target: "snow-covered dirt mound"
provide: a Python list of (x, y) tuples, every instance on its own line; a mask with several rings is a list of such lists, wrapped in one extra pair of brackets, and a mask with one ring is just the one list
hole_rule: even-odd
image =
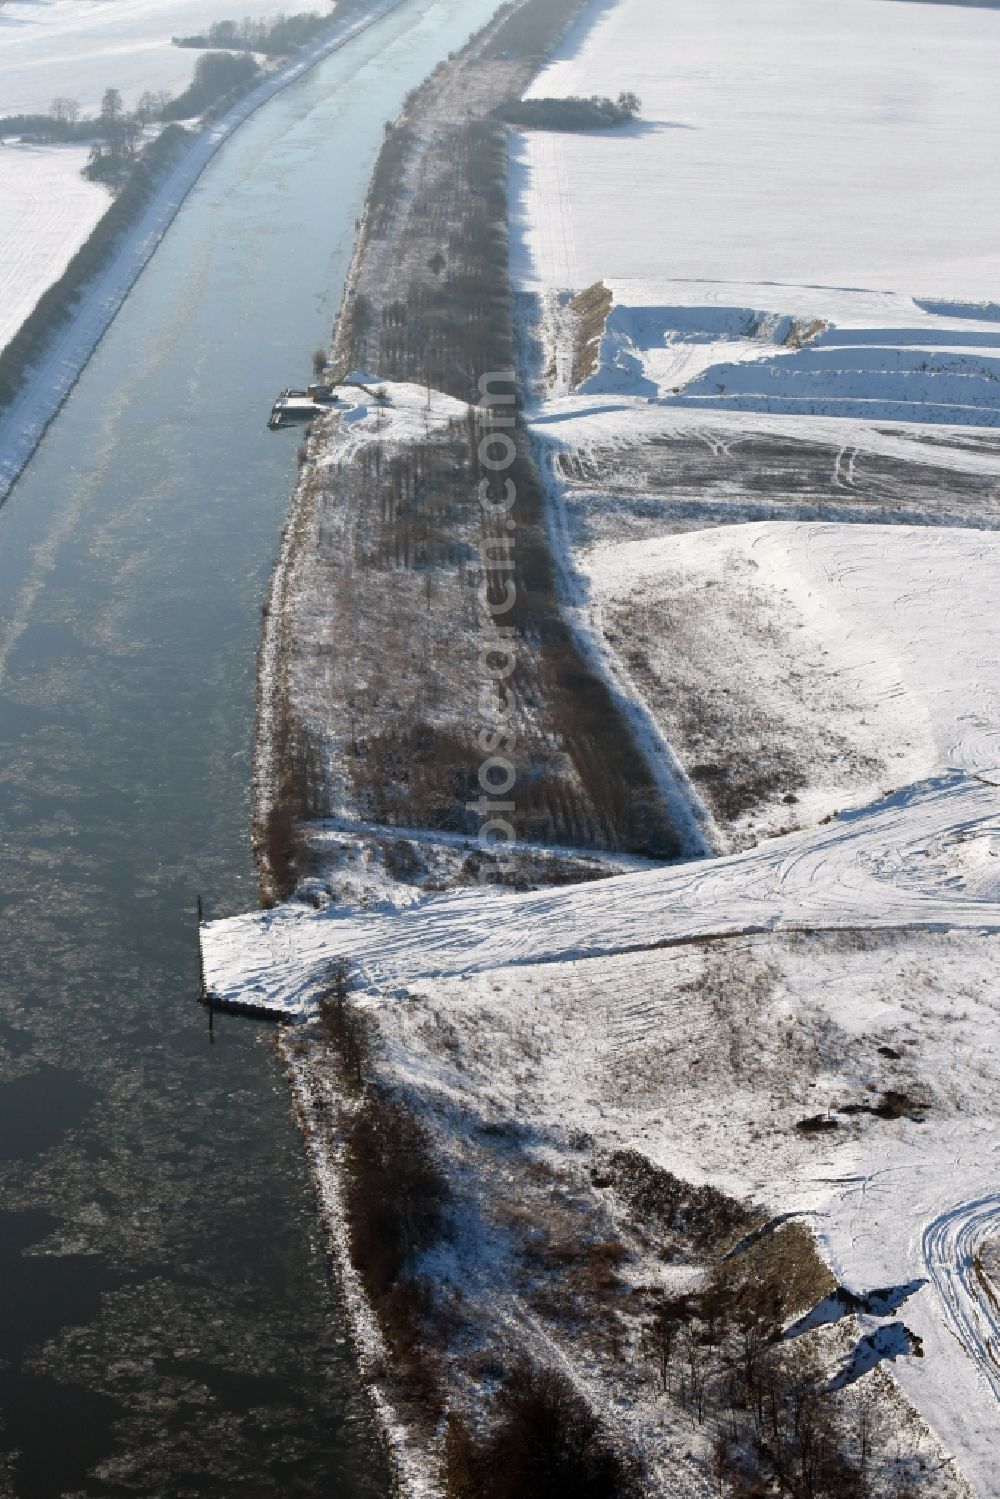
[(731, 363), (761, 359), (793, 336), (794, 318), (737, 307), (632, 306), (616, 302), (608, 317), (598, 351), (596, 372), (578, 386), (583, 393), (621, 393), (661, 398), (694, 382), (724, 358)]
[[(737, 306), (630, 305), (617, 299), (606, 321), (595, 372), (578, 386), (582, 395), (613, 394), (640, 397), (676, 406), (994, 427), (1000, 425), (1000, 325), (951, 316), (931, 316), (910, 302), (908, 323), (900, 326), (866, 326), (873, 299), (842, 293), (836, 299), (853, 319), (853, 325), (832, 324), (827, 315), (802, 315)], [(623, 294), (699, 294), (689, 285), (621, 289)], [(828, 298), (817, 296), (814, 305), (830, 310)], [(773, 295), (774, 288), (759, 287), (759, 296)]]
[[(774, 831), (878, 796), (881, 790), (956, 769), (1000, 780), (1000, 621), (983, 605), (1000, 587), (1000, 538), (967, 531), (910, 527), (766, 522), (677, 535), (614, 547), (597, 546), (585, 557), (596, 618), (658, 723), (723, 824), (742, 835)], [(982, 878), (990, 882), (988, 854), (966, 848), (960, 858), (970, 880), (972, 859), (982, 859)]]
[(993, 427), (1000, 426), (1000, 407), (997, 396), (1000, 373), (1000, 347), (967, 351), (960, 335), (949, 339), (950, 347), (939, 349), (921, 343), (919, 331), (910, 332), (911, 347), (883, 343), (879, 331), (858, 335), (832, 329), (830, 335), (820, 335), (809, 348), (762, 358), (751, 364), (733, 361), (712, 365), (671, 398), (679, 403), (730, 407), (751, 411), (780, 411)]

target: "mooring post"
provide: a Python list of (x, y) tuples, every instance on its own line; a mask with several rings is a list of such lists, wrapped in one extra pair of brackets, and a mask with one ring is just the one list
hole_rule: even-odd
[(200, 893), (197, 897), (197, 942), (199, 969), (200, 991), (200, 997), (202, 1001), (206, 1000), (207, 996), (201, 935), (201, 926), (203, 922), (203, 903)]

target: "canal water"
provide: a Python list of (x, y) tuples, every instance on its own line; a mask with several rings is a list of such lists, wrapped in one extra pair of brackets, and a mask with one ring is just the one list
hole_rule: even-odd
[(300, 1139), (266, 1028), (219, 1018), (211, 1038), (197, 998), (194, 898), (201, 891), (210, 916), (239, 911), (256, 901), (247, 827), (255, 661), (262, 601), (295, 474), (296, 435), (265, 431), (270, 400), (282, 384), (304, 382), (338, 305), (364, 191), (383, 130), (407, 92), (491, 13), (495, 0), (413, 0), (268, 104), (227, 145), (201, 180), (0, 515), (0, 1495), (36, 1499), (67, 1495), (372, 1496), (387, 1493), (387, 1478), (324, 1257)]

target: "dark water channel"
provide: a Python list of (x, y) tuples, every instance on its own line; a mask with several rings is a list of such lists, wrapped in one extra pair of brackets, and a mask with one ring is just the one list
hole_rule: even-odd
[(212, 1044), (195, 994), (194, 895), (203, 892), (210, 915), (239, 910), (256, 899), (247, 832), (255, 657), (262, 600), (294, 476), (296, 436), (265, 431), (269, 400), (281, 385), (308, 379), (310, 350), (324, 340), (341, 293), (360, 204), (383, 129), (407, 91), (491, 12), (493, 0), (414, 0), (269, 104), (225, 148), (196, 189), (0, 515), (0, 1496), (39, 1499), (62, 1495), (384, 1495), (387, 1481), (318, 1233), (300, 1139), (266, 1030), (236, 1019), (217, 1020)]

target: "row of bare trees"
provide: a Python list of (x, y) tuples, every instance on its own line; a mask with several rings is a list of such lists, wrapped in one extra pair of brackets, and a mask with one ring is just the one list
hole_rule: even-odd
[[(173, 96), (168, 90), (147, 90), (141, 94), (131, 115), (143, 127), (160, 118), (161, 113)], [(75, 126), (81, 123), (91, 124), (90, 117), (86, 117), (78, 100), (61, 94), (52, 100), (49, 113), (52, 120), (61, 125)], [(119, 89), (110, 88), (105, 91), (97, 120), (101, 122), (108, 118), (117, 119), (126, 113)]]
[(713, 1473), (720, 1495), (743, 1496), (777, 1494), (793, 1499), (908, 1499), (913, 1465), (906, 1458), (888, 1462), (885, 1450), (891, 1420), (884, 1386), (869, 1377), (843, 1390), (833, 1388), (822, 1360), (807, 1343), (782, 1338), (781, 1323), (755, 1305), (735, 1301), (712, 1285), (704, 1295), (664, 1297), (647, 1322), (639, 1345), (663, 1396), (680, 1405), (710, 1435)]

